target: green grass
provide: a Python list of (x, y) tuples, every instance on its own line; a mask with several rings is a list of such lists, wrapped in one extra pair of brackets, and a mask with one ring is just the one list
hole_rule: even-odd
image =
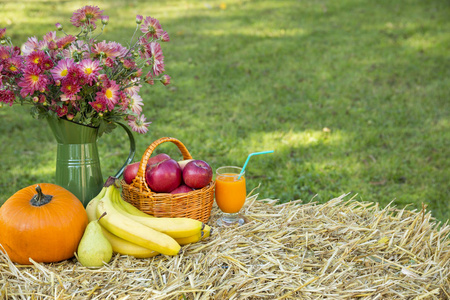
[[(163, 136), (172, 136), (181, 140), (195, 158), (206, 160), (215, 168), (224, 165), (243, 165), (248, 153), (273, 149), (276, 153), (252, 158), (247, 169), (248, 190), (260, 185), (260, 198), (274, 198), (284, 202), (298, 199), (324, 202), (345, 193), (357, 194), (356, 199), (368, 201), (418, 209), (425, 203), (437, 219), (444, 221), (450, 218), (449, 190), (450, 125), (449, 106), (450, 66), (449, 6), (442, 0), (361, 1), (267, 0), (191, 1), (165, 0), (167, 1), (96, 2), (110, 17), (110, 24), (103, 38), (125, 43), (134, 29), (134, 18), (137, 13), (158, 18), (171, 37), (171, 42), (163, 45), (167, 73), (173, 78), (170, 86), (144, 87), (141, 95), (145, 102), (144, 113), (153, 122), (149, 134), (137, 136), (138, 160), (150, 143)], [(46, 123), (30, 118), (25, 107), (0, 108), (0, 204), (19, 189), (36, 182), (53, 182), (56, 144)], [(20, 1), (16, 2), (0, 2), (0, 27), (9, 27), (7, 32), (18, 45), (34, 34), (40, 38), (59, 21), (69, 31), (71, 11), (82, 6), (81, 2)], [(125, 133), (118, 129), (98, 140), (104, 176), (113, 175), (127, 155)], [(164, 144), (156, 150), (180, 157), (175, 146)], [(221, 3), (226, 3), (226, 9), (219, 8)]]

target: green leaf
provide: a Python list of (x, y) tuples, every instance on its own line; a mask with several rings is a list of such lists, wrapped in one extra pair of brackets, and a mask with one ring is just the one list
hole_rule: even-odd
[(100, 137), (104, 134), (106, 134), (111, 132), (118, 126), (114, 123), (105, 121), (106, 120), (102, 120), (99, 125), (99, 137)]

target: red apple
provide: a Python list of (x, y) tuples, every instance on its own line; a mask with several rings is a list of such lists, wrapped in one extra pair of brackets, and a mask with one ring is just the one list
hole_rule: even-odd
[(186, 165), (183, 170), (183, 179), (185, 184), (190, 187), (196, 189), (200, 189), (204, 187), (210, 183), (212, 179), (213, 173), (211, 168), (207, 162), (200, 160), (193, 160)]
[(193, 188), (186, 186), (188, 185), (181, 184), (181, 185), (171, 192), (171, 194), (186, 193), (194, 190)]
[(131, 184), (132, 182), (135, 178), (137, 174), (139, 167), (140, 162), (135, 162), (137, 163), (133, 163), (126, 166), (123, 173), (123, 177), (124, 181), (128, 184)]
[(145, 175), (146, 181), (151, 190), (155, 192), (169, 193), (175, 189), (181, 184), (182, 180), (182, 172), (180, 167), (176, 161), (172, 159), (168, 159), (152, 165), (148, 167)]
[(158, 154), (149, 158), (147, 162), (147, 167), (151, 166), (152, 165), (163, 161), (172, 158), (167, 154), (163, 153), (159, 153), (161, 154)]
[(186, 159), (188, 160), (184, 160), (178, 161), (178, 163), (183, 171), (183, 168), (184, 170), (185, 165), (191, 161), (195, 160), (193, 159)]

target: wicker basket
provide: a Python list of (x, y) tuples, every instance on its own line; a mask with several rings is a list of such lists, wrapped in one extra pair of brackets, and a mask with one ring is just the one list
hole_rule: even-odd
[(153, 142), (146, 150), (140, 162), (138, 171), (136, 177), (131, 184), (127, 184), (124, 180), (121, 181), (122, 187), (122, 196), (124, 200), (130, 203), (142, 211), (151, 215), (158, 217), (187, 217), (201, 221), (205, 223), (209, 220), (214, 199), (214, 194), (215, 182), (213, 180), (204, 188), (187, 193), (178, 194), (162, 193), (153, 192), (148, 186), (145, 179), (145, 171), (147, 163), (155, 148), (159, 145), (166, 142), (172, 142), (179, 148), (184, 159), (192, 159), (192, 157), (187, 149), (179, 140), (169, 137), (164, 137)]

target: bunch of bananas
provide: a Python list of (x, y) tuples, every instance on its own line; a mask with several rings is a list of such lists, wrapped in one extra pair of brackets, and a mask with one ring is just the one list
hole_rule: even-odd
[(211, 227), (199, 221), (188, 218), (158, 218), (148, 215), (122, 199), (119, 189), (113, 184), (106, 187), (103, 187), (99, 194), (88, 203), (86, 210), (88, 215), (89, 221), (95, 220), (104, 214), (106, 214), (99, 220), (104, 236), (108, 239), (112, 246), (114, 252), (128, 255), (140, 258), (146, 258), (155, 256), (159, 254), (172, 255), (176, 255), (180, 253), (181, 249), (181, 245), (197, 242), (207, 237), (211, 234)]

